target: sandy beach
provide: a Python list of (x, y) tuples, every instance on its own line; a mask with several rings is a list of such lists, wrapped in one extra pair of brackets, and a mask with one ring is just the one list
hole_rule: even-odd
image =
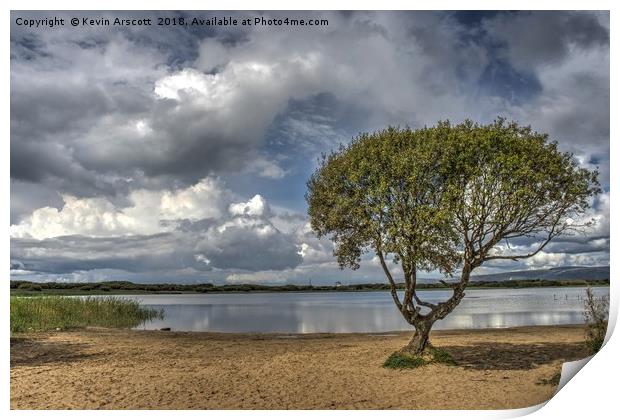
[(553, 395), (556, 386), (539, 383), (559, 372), (562, 362), (584, 358), (583, 326), (555, 326), (501, 329), (438, 331), (431, 335), (432, 344), (450, 351), (458, 366), (429, 365), (413, 370), (392, 370), (381, 367), (384, 360), (408, 341), (412, 333), (356, 334), (316, 334), (300, 335), (197, 333), (103, 329), (89, 329), (20, 335), (11, 338), (11, 409), (502, 409), (526, 407), (546, 401)]

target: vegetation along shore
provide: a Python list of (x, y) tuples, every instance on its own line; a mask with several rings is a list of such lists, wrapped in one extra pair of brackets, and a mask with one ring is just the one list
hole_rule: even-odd
[(115, 297), (93, 298), (75, 298), (59, 296), (40, 296), (28, 298), (11, 296), (10, 305), (10, 325), (12, 334), (25, 332), (68, 329), (91, 326), (102, 327), (130, 328), (135, 327), (146, 321), (163, 316), (164, 312), (142, 307), (137, 301)]
[[(204, 284), (141, 284), (124, 281), (117, 281), (90, 283), (63, 283), (53, 282), (41, 283), (25, 281), (11, 281), (11, 295), (81, 295), (104, 294), (141, 294), (164, 293), (168, 294), (185, 293), (218, 293), (241, 292), (316, 292), (333, 291), (344, 292), (367, 291), (390, 291), (390, 287), (387, 283), (343, 284), (320, 286), (287, 284), (283, 285), (238, 284), (216, 285), (208, 283)], [(518, 288), (541, 287), (570, 287), (609, 286), (609, 279), (583, 280), (550, 280), (528, 279), (522, 280), (488, 281), (471, 281), (468, 288)], [(417, 286), (419, 290), (451, 289), (448, 283), (422, 283)], [(397, 289), (404, 289), (404, 283), (397, 283)]]

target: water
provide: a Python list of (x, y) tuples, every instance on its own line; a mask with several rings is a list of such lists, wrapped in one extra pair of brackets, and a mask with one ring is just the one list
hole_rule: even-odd
[[(311, 293), (186, 294), (166, 295), (131, 295), (126, 297), (138, 299), (144, 306), (165, 310), (165, 319), (151, 321), (140, 327), (146, 329), (157, 329), (165, 327), (180, 331), (251, 332), (310, 333), (321, 332), (381, 332), (411, 329), (397, 310), (388, 292), (319, 292)], [(534, 325), (550, 325), (583, 323), (585, 288), (532, 288), (527, 289), (499, 289), (469, 290), (461, 303), (447, 318), (436, 323), (434, 329), (496, 328)], [(432, 302), (444, 301), (451, 295), (449, 290), (429, 290), (419, 292), (420, 299)], [(592, 288), (596, 296), (609, 295), (609, 287)]]

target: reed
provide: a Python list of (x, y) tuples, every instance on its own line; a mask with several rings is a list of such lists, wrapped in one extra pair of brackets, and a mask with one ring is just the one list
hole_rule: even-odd
[(163, 310), (157, 310), (141, 307), (137, 301), (113, 296), (103, 298), (87, 297), (83, 298), (54, 296), (32, 297), (20, 297), (12, 296), (10, 302), (10, 325), (12, 333), (74, 328), (91, 326), (121, 328), (131, 328), (153, 319), (163, 319)]

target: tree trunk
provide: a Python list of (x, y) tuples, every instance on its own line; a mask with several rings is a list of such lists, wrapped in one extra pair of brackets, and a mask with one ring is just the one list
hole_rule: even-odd
[(432, 322), (427, 321), (415, 324), (415, 332), (413, 337), (409, 343), (403, 348), (403, 351), (415, 355), (421, 355), (427, 346), (430, 345), (429, 338), (429, 334), (432, 326)]

